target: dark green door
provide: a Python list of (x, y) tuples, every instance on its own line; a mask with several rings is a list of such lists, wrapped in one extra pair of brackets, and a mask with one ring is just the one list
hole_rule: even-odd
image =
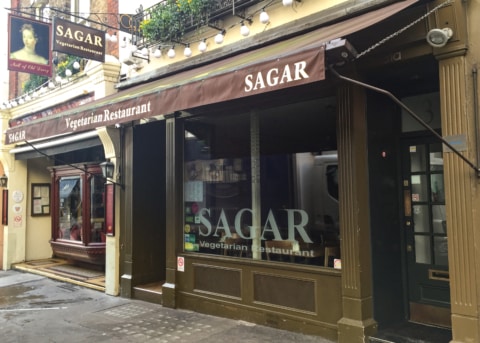
[(448, 263), (447, 224), (445, 209), (445, 199), (443, 169), (442, 144), (429, 139), (406, 140), (403, 145), (403, 196), (404, 200), (403, 219), (403, 224), (405, 235), (406, 276), (408, 280), (408, 295), (410, 320), (433, 325), (450, 326), (450, 297)]

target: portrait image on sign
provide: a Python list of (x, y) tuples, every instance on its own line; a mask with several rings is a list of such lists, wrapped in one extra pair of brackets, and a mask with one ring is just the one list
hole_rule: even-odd
[(8, 70), (40, 75), (43, 76), (51, 76), (52, 72), (51, 57), (51, 44), (50, 40), (51, 34), (51, 25), (46, 23), (18, 16), (9, 15), (9, 28), (8, 57)]

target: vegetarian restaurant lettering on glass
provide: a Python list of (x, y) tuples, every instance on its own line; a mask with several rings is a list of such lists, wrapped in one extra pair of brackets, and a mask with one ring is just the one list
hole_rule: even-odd
[[(192, 252), (273, 261), (333, 267), (334, 259), (340, 259), (338, 198), (337, 157), (335, 152), (319, 153), (310, 148), (318, 145), (315, 134), (303, 141), (301, 145), (287, 147), (281, 141), (282, 132), (276, 132), (277, 138), (272, 138), (267, 118), (261, 118), (258, 132), (251, 129), (253, 119), (247, 115), (217, 117), (211, 121), (207, 116), (185, 121), (184, 209), (184, 251)], [(304, 115), (308, 123), (316, 127), (319, 116)], [(279, 116), (275, 119), (283, 123), (282, 128), (288, 128), (291, 118)], [(255, 156), (255, 149), (250, 146), (256, 142), (250, 135), (258, 135), (259, 155)], [(332, 253), (325, 256), (327, 250)]]

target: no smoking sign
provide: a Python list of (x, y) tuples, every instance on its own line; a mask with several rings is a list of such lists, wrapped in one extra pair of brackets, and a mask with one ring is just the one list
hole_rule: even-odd
[(184, 257), (179, 256), (178, 258), (177, 256), (177, 270), (181, 272), (184, 272), (185, 270), (185, 262)]

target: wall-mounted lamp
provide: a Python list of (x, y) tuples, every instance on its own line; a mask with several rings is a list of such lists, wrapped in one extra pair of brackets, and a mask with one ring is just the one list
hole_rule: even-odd
[(5, 188), (7, 188), (8, 184), (8, 178), (4, 173), (0, 178), (0, 187)]
[(445, 46), (450, 38), (453, 36), (453, 30), (447, 27), (448, 28), (438, 29), (433, 29), (428, 32), (426, 38), (427, 42), (433, 47), (438, 48)]
[(110, 162), (112, 161), (107, 160), (107, 161), (100, 163), (100, 165), (102, 172), (103, 177), (108, 180), (113, 178), (114, 172), (114, 163)]
[(100, 169), (101, 167), (103, 177), (109, 182), (119, 186), (123, 189), (123, 185), (120, 183), (118, 183), (113, 180), (115, 165), (110, 160), (106, 160), (105, 162), (100, 163)]

